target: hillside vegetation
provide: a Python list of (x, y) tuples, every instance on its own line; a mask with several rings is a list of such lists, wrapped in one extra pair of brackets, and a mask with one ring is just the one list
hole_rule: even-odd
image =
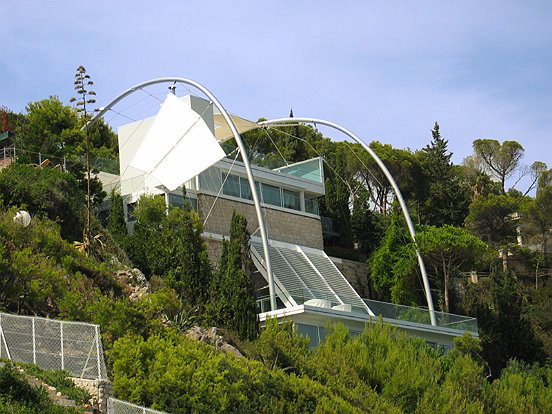
[[(548, 207), (552, 191), (552, 172), (542, 165), (533, 164), (535, 198), (504, 187), (508, 172), (494, 176), (491, 167), (481, 164), (489, 150), (506, 157), (510, 150), (519, 155), (522, 147), (509, 141), (479, 140), (474, 143), (474, 159), (455, 167), (436, 123), (431, 143), (421, 151), (401, 150), (375, 142), (371, 144), (396, 176), (418, 224), (419, 245), (413, 245), (389, 189), (377, 172), (365, 173), (372, 163), (358, 147), (344, 142), (333, 143), (311, 128), (301, 126), (270, 130), (274, 142), (258, 139), (259, 130), (247, 134), (246, 139), (258, 164), (276, 166), (274, 143), (290, 162), (321, 154), (333, 165), (326, 169), (326, 195), (321, 201), (321, 214), (332, 219), (338, 235), (324, 242), (329, 253), (366, 261), (371, 268), (367, 279), (370, 297), (411, 305), (425, 304), (417, 273), (415, 250), (419, 247), (427, 263), (438, 308), (478, 317), (481, 341), (468, 336), (458, 339), (455, 349), (445, 356), (419, 340), (407, 337), (379, 321), (372, 321), (359, 336), (352, 337), (343, 325), (328, 326), (325, 342), (313, 350), (289, 323), (268, 322), (266, 329), (258, 329), (245, 217), (234, 214), (220, 262), (214, 267), (208, 260), (199, 215), (188, 206), (166, 208), (164, 199), (143, 195), (133, 212), (136, 221), (133, 234), (127, 234), (122, 212), (122, 197), (112, 193), (112, 208), (104, 224), (93, 216), (90, 239), (83, 238), (87, 206), (81, 165), (62, 173), (59, 169), (38, 167), (24, 158), (0, 173), (0, 311), (100, 324), (108, 368), (117, 398), (173, 413), (248, 412), (291, 413), (373, 412), (378, 413), (552, 413), (551, 320), (552, 289), (547, 250), (550, 225)], [(12, 116), (20, 142), (54, 151), (56, 156), (77, 160), (82, 153), (81, 119), (53, 97), (29, 106), (27, 115)], [(213, 346), (190, 339), (185, 332), (193, 325), (222, 327), (228, 341), (245, 356), (216, 352)], [(39, 404), (43, 402), (26, 388), (0, 388), (0, 404), (27, 404), (28, 397)], [(100, 147), (95, 151), (115, 157), (113, 134), (105, 125), (94, 133)], [(27, 209), (33, 218), (28, 228), (12, 221), (17, 210)], [(529, 250), (515, 245), (518, 230), (543, 250)], [(477, 271), (486, 278), (475, 285), (462, 282), (469, 271)], [(98, 203), (105, 194), (97, 186), (93, 197)], [(8, 368), (2, 375), (16, 383)]]

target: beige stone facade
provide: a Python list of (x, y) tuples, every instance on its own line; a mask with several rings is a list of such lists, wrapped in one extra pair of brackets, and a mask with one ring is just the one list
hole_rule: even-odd
[[(323, 249), (323, 240), (321, 223), (319, 218), (272, 208), (267, 206), (263, 208), (269, 239), (285, 242), (318, 249)], [(221, 235), (228, 235), (233, 210), (245, 216), (248, 222), (248, 230), (252, 233), (258, 229), (258, 223), (254, 205), (250, 203), (238, 201), (220, 197), (216, 202), (205, 224), (204, 231)], [(214, 195), (198, 194), (198, 212), (203, 221), (209, 212), (215, 199)], [(213, 244), (212, 248), (217, 249)]]

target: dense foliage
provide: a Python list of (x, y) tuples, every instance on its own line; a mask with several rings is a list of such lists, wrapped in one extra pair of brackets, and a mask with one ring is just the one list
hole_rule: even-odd
[(5, 206), (15, 206), (25, 209), (32, 215), (43, 215), (59, 223), (64, 237), (70, 240), (76, 240), (82, 236), (82, 227), (84, 220), (84, 208), (85, 198), (79, 188), (78, 183), (72, 175), (55, 169), (47, 168), (37, 168), (33, 166), (16, 164), (0, 171), (0, 198)]
[(244, 216), (233, 211), (230, 228), (230, 240), (223, 240), (223, 249), (220, 261), (211, 286), (211, 298), (209, 306), (209, 321), (216, 326), (224, 327), (237, 333), (241, 338), (251, 340), (255, 339), (259, 331), (256, 302), (252, 279), (253, 265), (249, 248), (250, 236), (247, 230), (247, 221)]
[(344, 326), (332, 326), (325, 342), (312, 351), (289, 324), (278, 325), (272, 321), (253, 345), (253, 357), (260, 362), (214, 352), (209, 346), (176, 336), (142, 338), (128, 335), (116, 342), (113, 351), (114, 359), (115, 392), (119, 397), (172, 412), (312, 412), (437, 413), (546, 412), (552, 409), (552, 395), (550, 388), (551, 368), (527, 369), (518, 363), (511, 363), (494, 382), (488, 383), (485, 377), (485, 367), (478, 358), (473, 358), (481, 349), (470, 337), (462, 338), (455, 351), (446, 356), (439, 354), (422, 341), (408, 337), (383, 323), (368, 324), (360, 337), (352, 337)]
[[(548, 249), (551, 228), (552, 172), (537, 161), (530, 168), (533, 184), (539, 183), (535, 197), (506, 187), (508, 178), (522, 171), (523, 147), (515, 141), (475, 140), (474, 154), (461, 165), (452, 165), (452, 154), (436, 122), (428, 146), (415, 152), (374, 141), (370, 145), (393, 174), (417, 224), (418, 241), (415, 245), (404, 223), (391, 185), (370, 156), (357, 143), (333, 142), (314, 129), (303, 125), (250, 131), (245, 135), (253, 161), (270, 168), (316, 156), (324, 157), (326, 195), (319, 200), (321, 215), (331, 220), (331, 231), (324, 235), (327, 253), (368, 262), (370, 269), (366, 281), (374, 298), (421, 306), (426, 300), (418, 276), (416, 250), (425, 259), (437, 308), (478, 317), (481, 341), (463, 337), (447, 356), (381, 323), (369, 324), (361, 335), (353, 338), (343, 326), (330, 326), (324, 343), (312, 350), (291, 324), (270, 322), (262, 332), (258, 330), (245, 218), (234, 214), (229, 239), (224, 242), (222, 259), (213, 269), (208, 259), (199, 216), (187, 206), (168, 209), (162, 197), (143, 196), (133, 209), (134, 231), (127, 235), (122, 196), (113, 192), (106, 230), (95, 220), (95, 229), (100, 241), (92, 254), (86, 257), (69, 243), (82, 238), (84, 201), (82, 119), (55, 97), (28, 105), (27, 114), (8, 114), (8, 122), (16, 133), (16, 143), (22, 150), (15, 165), (0, 172), (0, 310), (99, 323), (117, 397), (171, 412), (238, 412), (529, 413), (552, 412), (550, 359), (552, 355), (552, 282)], [(8, 412), (57, 412), (45, 407), (48, 402), (18, 382), (17, 373), (5, 367), (0, 372), (0, 408)], [(223, 326), (246, 357), (216, 353), (211, 346), (186, 338), (185, 330), (194, 324)], [(116, 158), (116, 139), (110, 128), (100, 121), (91, 132), (93, 155)], [(150, 289), (137, 295), (135, 281), (130, 281), (127, 257), (146, 275)], [(51, 157), (55, 165), (65, 158), (69, 163), (68, 173), (36, 166), (37, 152)], [(14, 213), (24, 207), (34, 218), (27, 229), (13, 222)], [(481, 275), (477, 283), (466, 284), (466, 273)], [(521, 238), (532, 250), (515, 245)], [(105, 196), (96, 186), (96, 202)]]
[(182, 298), (185, 303), (192, 307), (206, 304), (212, 277), (210, 264), (207, 254), (205, 243), (201, 238), (202, 224), (196, 211), (171, 207), (167, 212), (164, 197), (156, 197), (142, 196), (133, 213), (136, 219), (133, 233), (128, 238), (126, 243), (129, 256), (134, 263), (149, 277), (156, 275), (163, 277), (167, 285), (175, 289)]

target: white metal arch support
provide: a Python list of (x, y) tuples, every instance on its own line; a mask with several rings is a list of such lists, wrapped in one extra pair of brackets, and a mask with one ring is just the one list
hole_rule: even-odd
[[(408, 209), (398, 186), (390, 172), (379, 157), (369, 146), (353, 133), (347, 129), (335, 123), (319, 119), (311, 118), (305, 118), (293, 117), (291, 118), (283, 118), (264, 121), (259, 123), (261, 126), (268, 126), (291, 123), (308, 123), (324, 125), (335, 129), (343, 133), (351, 138), (363, 147), (375, 161), (385, 175), (392, 187), (398, 200), (408, 227), (409, 232), (416, 245), (416, 233)], [(422, 277), (426, 299), (430, 315), (431, 324), (436, 326), (436, 320), (434, 308), (428, 277), (423, 259), (418, 248), (416, 248), (416, 253)]]
[(271, 268), (271, 263), (269, 253), (268, 241), (266, 227), (253, 175), (247, 153), (245, 147), (237, 129), (233, 121), (223, 106), (209, 90), (200, 84), (190, 79), (175, 77), (165, 77), (151, 80), (138, 84), (128, 89), (119, 95), (97, 113), (83, 128), (92, 125), (112, 107), (124, 98), (145, 87), (162, 83), (172, 83), (176, 82), (186, 84), (195, 87), (207, 96), (219, 110), (228, 124), (241, 153), (248, 179), (256, 211), (265, 259), (265, 262), (268, 279), (271, 310), (276, 310), (276, 303), (273, 276)]

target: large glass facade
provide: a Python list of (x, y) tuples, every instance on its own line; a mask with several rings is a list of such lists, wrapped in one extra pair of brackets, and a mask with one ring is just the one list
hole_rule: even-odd
[[(219, 181), (222, 188), (222, 193), (225, 195), (243, 199), (252, 200), (252, 194), (250, 188), (248, 178), (222, 172), (219, 172), (219, 179), (213, 179), (211, 171), (207, 171), (204, 177), (200, 176), (200, 185), (202, 189), (212, 192), (218, 192), (221, 187), (215, 188)], [(256, 188), (262, 203), (295, 210), (301, 211), (301, 200), (299, 192), (286, 189), (276, 186), (268, 184), (256, 182)], [(316, 199), (306, 197), (305, 211), (314, 214), (318, 214), (318, 203)]]

